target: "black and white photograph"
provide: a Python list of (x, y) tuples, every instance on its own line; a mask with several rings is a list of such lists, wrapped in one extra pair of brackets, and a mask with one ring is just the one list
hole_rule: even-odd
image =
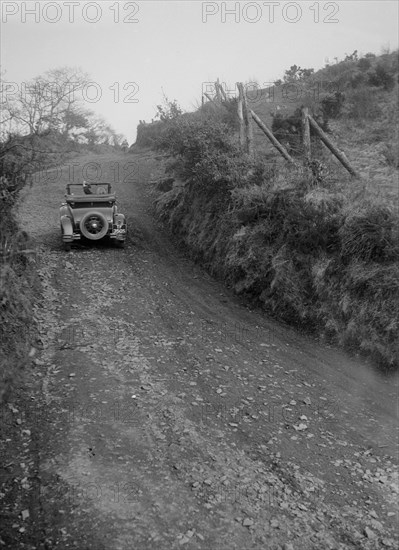
[(278, 0), (274, 1), (126, 0), (1, 0), (0, 11), (0, 550), (397, 550), (399, 546), (399, 3), (395, 0)]

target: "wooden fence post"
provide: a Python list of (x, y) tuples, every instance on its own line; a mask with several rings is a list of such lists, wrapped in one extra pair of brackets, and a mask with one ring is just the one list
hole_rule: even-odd
[(311, 160), (311, 149), (310, 132), (309, 115), (309, 111), (307, 107), (303, 107), (302, 110), (302, 123), (303, 145), (305, 161), (306, 162)]
[(243, 114), (243, 108), (241, 95), (240, 93), (238, 98), (237, 105), (237, 112), (239, 120), (240, 127), (239, 130), (239, 138), (240, 148), (243, 150), (245, 146), (245, 130)]
[(225, 91), (222, 86), (219, 82), (219, 80), (217, 83), (219, 88), (220, 94), (223, 100), (226, 101), (227, 101), (227, 96)]
[(237, 83), (237, 86), (242, 104), (242, 110), (245, 132), (245, 144), (246, 152), (251, 156), (253, 156), (253, 133), (252, 122), (250, 114), (251, 112), (248, 107), (247, 100), (243, 85), (242, 83)]
[(215, 83), (215, 88), (217, 101), (219, 102), (221, 101), (221, 97), (220, 88), (219, 78), (217, 78), (217, 81)]
[(308, 115), (308, 119), (312, 128), (315, 132), (320, 138), (327, 147), (336, 157), (351, 175), (355, 177), (359, 177), (357, 173), (347, 160), (345, 155), (337, 148), (323, 131), (317, 123), (312, 117), (311, 115)]

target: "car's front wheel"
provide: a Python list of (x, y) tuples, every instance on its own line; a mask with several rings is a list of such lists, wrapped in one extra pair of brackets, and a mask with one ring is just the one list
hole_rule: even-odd
[(108, 230), (108, 222), (103, 214), (99, 212), (88, 212), (82, 219), (80, 223), (80, 228), (82, 235), (88, 239), (93, 240), (98, 240), (102, 238), (107, 234)]

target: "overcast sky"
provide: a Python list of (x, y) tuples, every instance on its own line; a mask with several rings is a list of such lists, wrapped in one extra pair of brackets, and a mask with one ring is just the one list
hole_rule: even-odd
[(383, 48), (398, 49), (398, 3), (393, 0), (348, 0), (332, 2), (316, 1), (233, 2), (171, 1), (118, 2), (97, 1), (21, 2), (2, 0), (1, 67), (7, 81), (22, 83), (50, 69), (63, 66), (82, 67), (97, 85), (87, 90), (87, 107), (103, 115), (116, 131), (124, 134), (130, 142), (134, 141), (138, 120), (154, 118), (157, 104), (162, 102), (162, 88), (169, 99), (176, 99), (185, 110), (192, 110), (201, 99), (202, 87), (218, 78), (232, 87), (235, 82), (257, 80), (261, 85), (277, 79), (293, 64), (317, 69), (324, 66), (326, 58), (342, 57), (355, 51), (381, 53)]

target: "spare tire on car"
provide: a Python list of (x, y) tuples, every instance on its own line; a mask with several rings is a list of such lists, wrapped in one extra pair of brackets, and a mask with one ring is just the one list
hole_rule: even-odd
[(122, 247), (127, 235), (126, 217), (118, 211), (115, 193), (112, 193), (112, 187), (110, 183), (94, 183), (89, 185), (85, 183), (79, 183), (67, 184), (66, 189), (65, 199), (60, 208), (60, 219), (62, 238), (66, 249), (70, 248), (73, 242), (78, 241), (82, 238), (96, 242), (106, 238)]
[(108, 222), (105, 216), (101, 212), (91, 211), (84, 215), (80, 222), (80, 228), (82, 235), (88, 239), (93, 240), (98, 240), (102, 238), (107, 234), (108, 230)]

